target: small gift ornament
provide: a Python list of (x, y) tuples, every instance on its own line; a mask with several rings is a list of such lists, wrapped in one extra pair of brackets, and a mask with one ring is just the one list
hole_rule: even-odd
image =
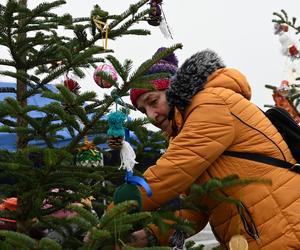
[(99, 66), (95, 69), (93, 77), (96, 84), (102, 88), (110, 88), (112, 85), (112, 83), (107, 80), (103, 79), (99, 73), (100, 72), (104, 73), (106, 75), (114, 81), (117, 81), (118, 77), (117, 72), (113, 66), (106, 64), (104, 64)]
[(95, 146), (93, 142), (89, 142), (87, 137), (85, 137), (85, 141), (84, 144), (75, 155), (75, 165), (79, 167), (99, 167), (103, 166), (103, 158), (102, 154)]

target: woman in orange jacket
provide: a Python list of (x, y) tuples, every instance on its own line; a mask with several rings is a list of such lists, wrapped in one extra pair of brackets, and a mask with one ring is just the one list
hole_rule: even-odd
[[(149, 198), (143, 189), (140, 189), (142, 197), (142, 210), (155, 210), (170, 200), (189, 190), (193, 183), (202, 184), (214, 177), (222, 178), (232, 174), (237, 174), (241, 178), (256, 178), (261, 177), (272, 180), (272, 185), (260, 185), (256, 184), (240, 187), (232, 187), (224, 191), (226, 195), (231, 196), (241, 201), (242, 206), (237, 209), (234, 205), (224, 202), (207, 200), (208, 211), (206, 215), (198, 214), (198, 224), (204, 227), (209, 222), (216, 238), (224, 249), (228, 249), (229, 241), (238, 231), (247, 241), (250, 249), (272, 250), (277, 249), (300, 249), (300, 194), (299, 189), (300, 175), (289, 170), (247, 159), (238, 158), (226, 153), (230, 151), (252, 153), (258, 153), (296, 164), (286, 143), (280, 134), (260, 109), (250, 101), (251, 95), (251, 89), (244, 75), (237, 70), (225, 67), (224, 63), (213, 51), (205, 50), (195, 54), (184, 62), (175, 75), (168, 86), (162, 87), (158, 84), (153, 83), (157, 91), (131, 89), (131, 101), (136, 108), (148, 116), (155, 126), (160, 128), (173, 137), (168, 148), (156, 164), (145, 171), (144, 175), (154, 194)], [(146, 237), (146, 232), (142, 230), (133, 234), (138, 238)]]

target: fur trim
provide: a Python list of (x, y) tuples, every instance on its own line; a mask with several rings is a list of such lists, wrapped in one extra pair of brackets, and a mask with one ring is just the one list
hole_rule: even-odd
[(222, 60), (214, 51), (208, 49), (197, 53), (192, 56), (184, 62), (182, 66), (178, 69), (177, 73), (172, 77), (170, 86), (166, 93), (168, 101), (171, 107), (176, 106), (179, 110), (183, 111), (190, 102), (193, 96), (199, 91), (203, 89), (209, 75), (210, 75), (215, 71), (221, 68), (226, 67)]

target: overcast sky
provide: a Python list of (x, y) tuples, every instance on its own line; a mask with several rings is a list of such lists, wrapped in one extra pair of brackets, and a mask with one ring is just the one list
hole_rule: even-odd
[[(138, 27), (149, 29), (153, 33), (149, 36), (144, 37), (136, 36), (121, 37), (115, 42), (109, 42), (108, 47), (115, 50), (115, 56), (122, 61), (127, 58), (132, 59), (135, 68), (154, 53), (159, 46), (170, 46), (176, 43), (183, 43), (183, 49), (176, 51), (180, 64), (187, 58), (196, 52), (208, 48), (215, 50), (223, 59), (227, 66), (237, 68), (246, 75), (252, 87), (253, 94), (252, 101), (262, 108), (264, 104), (273, 104), (270, 90), (266, 89), (263, 85), (268, 84), (277, 85), (286, 78), (288, 63), (286, 58), (281, 54), (278, 36), (274, 35), (272, 19), (274, 11), (278, 12), (282, 9), (286, 10), (290, 16), (300, 17), (300, 0), (257, 0), (253, 1), (237, 0), (163, 0), (163, 9), (168, 23), (171, 28), (174, 39), (166, 39), (157, 27), (150, 26), (146, 23), (141, 23)], [(107, 10), (112, 14), (118, 14), (137, 1), (129, 0), (68, 0), (66, 5), (58, 11), (62, 13), (69, 13), (76, 17), (89, 16), (90, 11), (95, 4), (99, 4), (103, 9)], [(93, 71), (87, 71), (87, 77), (79, 81), (83, 90), (93, 90), (100, 94), (104, 91), (93, 82), (92, 75)], [(28, 0), (29, 6), (34, 6), (43, 1), (33, 0)], [(1, 58), (8, 55), (0, 46)], [(5, 4), (6, 0), (0, 0), (0, 4)], [(8, 80), (0, 76), (0, 81)], [(294, 62), (297, 67), (300, 62)]]

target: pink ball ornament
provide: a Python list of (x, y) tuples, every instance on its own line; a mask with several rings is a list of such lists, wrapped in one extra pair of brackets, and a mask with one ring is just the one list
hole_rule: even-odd
[(105, 80), (101, 79), (101, 76), (97, 75), (98, 72), (103, 72), (109, 75), (116, 81), (118, 77), (117, 73), (114, 67), (110, 65), (106, 64), (104, 64), (99, 66), (95, 69), (93, 77), (96, 84), (103, 88), (109, 88), (113, 85), (111, 83)]

